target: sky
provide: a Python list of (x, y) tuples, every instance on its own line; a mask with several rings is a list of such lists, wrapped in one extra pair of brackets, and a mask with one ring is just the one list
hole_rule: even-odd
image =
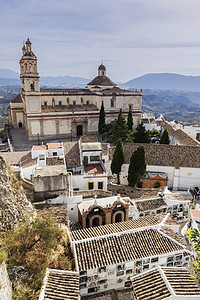
[(28, 36), (32, 43), (32, 49), (38, 59), (38, 67), (40, 76), (76, 76), (91, 79), (97, 75), (97, 69), (102, 60), (107, 68), (107, 74), (114, 82), (125, 82), (139, 76), (149, 73), (176, 73), (186, 75), (200, 75), (200, 0), (85, 0), (0, 0), (0, 69), (5, 68), (19, 72), (19, 61), (22, 54), (21, 49)]

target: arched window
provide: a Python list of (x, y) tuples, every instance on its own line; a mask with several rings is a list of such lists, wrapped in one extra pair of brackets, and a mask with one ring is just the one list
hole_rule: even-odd
[(122, 220), (122, 213), (120, 212), (121, 213), (117, 213), (115, 216), (115, 223), (121, 222)]
[(99, 218), (97, 217), (93, 219), (92, 222), (92, 227), (96, 227), (99, 226)]
[(34, 91), (35, 90), (34, 85), (34, 83), (33, 83), (29, 86), (31, 87), (31, 91)]
[(160, 186), (160, 182), (156, 182), (154, 185), (155, 188), (159, 188)]

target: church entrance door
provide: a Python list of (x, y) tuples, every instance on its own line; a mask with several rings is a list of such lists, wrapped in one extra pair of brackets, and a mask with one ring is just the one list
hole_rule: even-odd
[(21, 120), (18, 124), (19, 128), (22, 128), (22, 123)]
[(83, 130), (82, 125), (78, 125), (77, 128), (77, 136), (82, 136), (83, 132)]

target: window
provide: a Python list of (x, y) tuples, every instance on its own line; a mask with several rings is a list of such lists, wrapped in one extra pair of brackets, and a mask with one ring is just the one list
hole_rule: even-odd
[(116, 275), (119, 276), (120, 276), (124, 275), (124, 271), (118, 271)]
[(62, 104), (62, 101), (59, 101), (59, 106), (63, 105)]
[(34, 84), (33, 82), (30, 86), (31, 87), (31, 91), (35, 91)]
[(151, 263), (158, 262), (159, 258), (157, 257), (151, 259)]
[(110, 105), (112, 107), (110, 108), (115, 107), (115, 99), (112, 98), (110, 101)]
[(98, 270), (99, 273), (106, 272), (106, 266), (102, 267), (101, 266)]
[(57, 152), (53, 152), (53, 156), (57, 156)]
[(81, 96), (81, 104), (83, 104), (83, 98)]
[(45, 160), (45, 156), (46, 155), (43, 154), (39, 155), (39, 160)]
[(90, 190), (94, 189), (94, 183), (93, 182), (89, 182), (88, 185), (88, 189)]
[(80, 271), (80, 276), (88, 274), (87, 273), (87, 271), (83, 270), (85, 271)]
[(168, 257), (167, 260), (167, 262), (172, 262), (174, 259), (174, 257)]
[(55, 99), (53, 97), (52, 102), (52, 106), (55, 106)]
[(83, 276), (85, 277), (80, 277), (79, 279), (79, 283), (87, 282), (87, 276)]
[(47, 102), (45, 100), (44, 105), (45, 106), (47, 106)]
[(81, 290), (82, 289), (87, 287), (87, 285), (88, 284), (84, 283), (79, 286)]
[(67, 97), (67, 103), (69, 106), (69, 97)]
[(89, 105), (89, 100), (87, 100), (86, 104)]
[(118, 265), (117, 268), (118, 271), (123, 270), (125, 267), (124, 263), (123, 265)]
[(132, 269), (128, 269), (130, 270), (126, 270), (126, 274), (131, 274), (132, 273)]
[(98, 156), (90, 156), (90, 161), (100, 161), (100, 157)]
[(132, 286), (132, 285), (131, 281), (126, 281), (125, 283), (125, 287), (127, 287), (127, 288)]
[(156, 182), (154, 185), (155, 188), (159, 188), (160, 186), (160, 182)]
[(98, 285), (103, 284), (107, 282), (107, 279), (101, 279), (103, 280), (99, 280), (97, 283)]
[(98, 182), (98, 189), (103, 189), (103, 182)]

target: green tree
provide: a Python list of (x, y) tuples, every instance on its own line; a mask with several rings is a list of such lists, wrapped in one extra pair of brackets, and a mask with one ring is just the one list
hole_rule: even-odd
[(114, 152), (112, 161), (111, 166), (112, 175), (113, 174), (117, 174), (117, 183), (120, 184), (120, 179), (119, 175), (121, 171), (121, 168), (123, 164), (125, 161), (125, 155), (122, 142), (122, 139), (119, 139), (117, 142), (117, 144)]
[(128, 114), (127, 123), (128, 129), (132, 131), (133, 124), (132, 111), (130, 108)]
[(161, 144), (169, 144), (170, 140), (169, 139), (169, 135), (167, 130), (165, 128), (164, 131), (161, 136), (160, 143)]
[(195, 268), (193, 268), (196, 274), (195, 279), (196, 280), (200, 280), (200, 232), (196, 229), (188, 229), (186, 232), (188, 237), (189, 237), (193, 245), (192, 244), (191, 248), (194, 248), (197, 253), (197, 259), (194, 263), (193, 261), (194, 267)]
[(130, 163), (128, 171), (128, 180), (129, 186), (135, 187), (134, 186), (138, 185), (143, 175), (145, 174), (146, 170), (146, 160), (145, 149), (143, 146), (139, 146), (132, 154), (131, 158), (130, 159)]
[(134, 142), (137, 143), (150, 143), (150, 136), (148, 131), (146, 131), (145, 126), (144, 127), (143, 123), (141, 123), (136, 127), (136, 131), (134, 135)]
[(128, 141), (132, 141), (133, 139), (133, 134), (132, 132), (128, 130), (128, 127), (126, 123), (125, 119), (122, 115), (122, 111), (120, 108), (120, 111), (118, 115), (118, 117), (115, 121), (111, 123), (111, 129), (109, 133), (110, 137), (109, 138), (109, 142), (111, 143), (116, 144), (118, 140), (119, 139), (121, 138), (123, 142)]
[(102, 102), (99, 116), (98, 131), (101, 135), (104, 131), (105, 127), (105, 115), (104, 104), (102, 100)]

